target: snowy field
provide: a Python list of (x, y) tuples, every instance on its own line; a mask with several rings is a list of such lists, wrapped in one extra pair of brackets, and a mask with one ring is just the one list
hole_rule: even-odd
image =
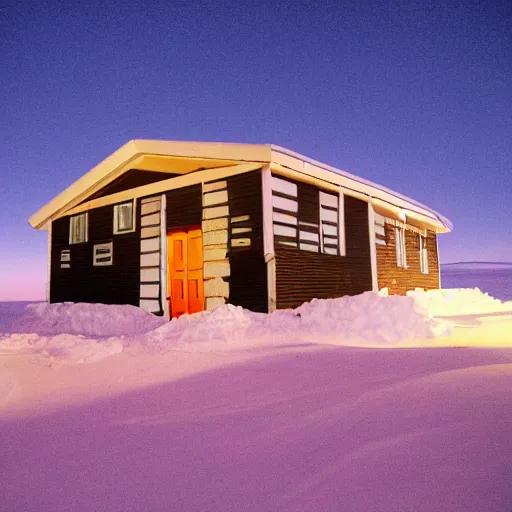
[(295, 310), (260, 316), (231, 306), (166, 323), (131, 306), (0, 304), (0, 511), (46, 511), (512, 511), (512, 302), (506, 303), (472, 289), (414, 293), (407, 297), (388, 297), (373, 293), (327, 301), (314, 301)]
[(485, 292), (499, 299), (508, 301), (512, 300), (512, 264), (455, 264), (453, 265), (442, 265), (442, 284), (443, 288), (472, 288), (476, 287)]

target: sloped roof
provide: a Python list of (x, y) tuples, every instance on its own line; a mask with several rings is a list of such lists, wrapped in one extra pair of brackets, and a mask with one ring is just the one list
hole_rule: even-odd
[(452, 230), (451, 222), (440, 214), (416, 201), (382, 186), (336, 168), (332, 167), (276, 145), (145, 140), (131, 140), (112, 154), (75, 182), (30, 217), (29, 222), (35, 229), (46, 229), (48, 222), (71, 209), (131, 169), (184, 174), (200, 169), (209, 169), (232, 166), (249, 163), (269, 164), (274, 171), (288, 170), (341, 187), (346, 193), (358, 196), (372, 203), (383, 210), (395, 208), (408, 217), (428, 224), (439, 232)]

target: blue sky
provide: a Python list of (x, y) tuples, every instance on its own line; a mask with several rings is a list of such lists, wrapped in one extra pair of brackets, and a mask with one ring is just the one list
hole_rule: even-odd
[(455, 223), (454, 233), (440, 237), (441, 260), (447, 262), (466, 260), (512, 261), (511, 202), (512, 180), (512, 4), (507, 1), (483, 2), (199, 2), (62, 2), (9, 2), (0, 6), (0, 90), (2, 101), (0, 176), (0, 270), (2, 277), (0, 300), (42, 298), (46, 276), (46, 233), (31, 230), (26, 219), (46, 202), (128, 140), (138, 138), (276, 143), (372, 180), (410, 196), (442, 212)]

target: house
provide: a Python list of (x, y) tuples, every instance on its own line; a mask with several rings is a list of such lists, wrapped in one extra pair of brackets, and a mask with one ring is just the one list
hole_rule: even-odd
[(227, 302), (260, 312), (295, 307), (314, 298), (330, 298), (388, 287), (390, 292), (402, 294), (415, 287), (438, 288), (441, 283), (436, 235), (452, 230), (447, 219), (424, 205), (381, 186), (278, 146), (141, 140), (131, 140), (52, 200), (29, 219), (34, 228), (48, 230), (48, 301), (94, 302), (137, 305), (153, 313), (170, 317), (214, 308)]

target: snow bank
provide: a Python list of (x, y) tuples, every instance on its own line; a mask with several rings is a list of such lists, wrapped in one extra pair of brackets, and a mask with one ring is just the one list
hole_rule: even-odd
[(447, 326), (431, 318), (427, 311), (413, 297), (393, 296), (385, 296), (371, 292), (367, 292), (360, 295), (323, 300), (316, 299), (303, 305), (295, 310), (295, 314), (301, 317), (300, 329), (325, 338), (331, 338), (339, 342), (354, 340), (362, 340), (385, 344), (389, 344), (406, 340), (429, 339), (449, 332)]
[(379, 293), (367, 292), (357, 296), (348, 296), (335, 299), (316, 299), (293, 310), (277, 311), (270, 315), (254, 313), (232, 305), (221, 306), (214, 311), (182, 316), (169, 322), (135, 307), (97, 304), (53, 304), (41, 303), (28, 305), (22, 316), (14, 320), (12, 332), (0, 342), (0, 350), (30, 352), (73, 362), (86, 362), (103, 358), (120, 351), (127, 345), (138, 347), (147, 352), (161, 353), (177, 349), (203, 352), (252, 349), (259, 346), (299, 344), (326, 344), (356, 346), (431, 346), (434, 338), (449, 334), (454, 325), (459, 325), (453, 318), (457, 316), (498, 312), (512, 313), (512, 302), (504, 303), (475, 289), (415, 291), (405, 296), (387, 296), (386, 291)]
[(50, 304), (45, 302), (28, 305), (23, 315), (13, 321), (12, 331), (19, 333), (36, 333), (42, 335), (71, 334), (99, 337), (105, 337), (141, 334), (156, 328), (166, 321), (135, 306), (125, 305), (111, 305), (80, 303), (66, 303)]
[(84, 363), (92, 363), (123, 351), (123, 340), (118, 338), (99, 339), (89, 338), (80, 335), (60, 334), (53, 336), (41, 336), (35, 333), (21, 333), (17, 334), (12, 334), (0, 340), (0, 354), (12, 352), (17, 353), (25, 353), (41, 355), (54, 360), (75, 364)]
[(286, 340), (296, 342), (356, 345), (363, 344), (391, 345), (408, 340), (429, 339), (449, 332), (449, 326), (432, 318), (412, 297), (384, 296), (370, 291), (357, 296), (332, 299), (315, 299), (294, 310), (276, 311), (270, 315), (258, 314), (230, 305), (219, 307), (215, 311), (183, 316), (168, 323), (147, 334), (144, 339), (145, 345), (158, 351), (165, 351), (178, 346), (186, 346), (190, 349), (195, 344), (207, 344), (208, 349), (242, 348), (258, 345), (272, 345), (279, 344)]
[(503, 302), (484, 293), (477, 288), (462, 288), (458, 289), (451, 289), (431, 290), (427, 291), (419, 290), (410, 291), (406, 294), (413, 299), (424, 311), (428, 312), (429, 316), (450, 316), (469, 315), (476, 314), (481, 315), (489, 313), (512, 312), (512, 301), (507, 302)]

